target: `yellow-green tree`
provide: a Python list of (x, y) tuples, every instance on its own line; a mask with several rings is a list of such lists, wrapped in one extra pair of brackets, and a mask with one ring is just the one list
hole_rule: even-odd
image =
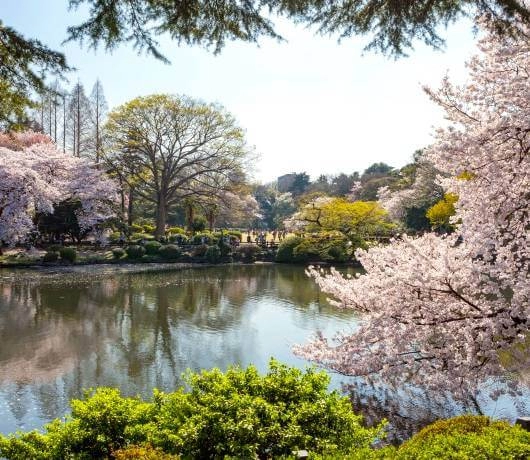
[(339, 231), (345, 235), (358, 237), (364, 239), (369, 236), (385, 234), (392, 230), (394, 226), (390, 221), (386, 212), (377, 202), (369, 201), (350, 201), (344, 198), (319, 197), (306, 204), (286, 222), (287, 227), (293, 230), (312, 232), (331, 231)]
[(455, 209), (454, 205), (458, 200), (458, 195), (451, 193), (446, 193), (444, 197), (430, 208), (427, 211), (426, 215), (434, 229), (443, 230), (452, 230), (453, 226), (450, 221), (450, 219), (455, 213)]

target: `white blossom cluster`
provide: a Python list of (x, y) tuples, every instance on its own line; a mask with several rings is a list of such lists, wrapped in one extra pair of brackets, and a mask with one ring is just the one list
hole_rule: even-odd
[(324, 291), (332, 295), (338, 305), (359, 310), (361, 319), (357, 329), (330, 340), (319, 335), (311, 343), (295, 348), (299, 355), (344, 374), (382, 379), (395, 384), (420, 384), (434, 390), (449, 391), (457, 397), (468, 398), (486, 381), (501, 380), (508, 391), (516, 391), (520, 370), (530, 367), (528, 344), (530, 320), (530, 266), (530, 45), (529, 41), (488, 33), (479, 43), (481, 54), (469, 61), (470, 81), (463, 87), (454, 87), (446, 78), (438, 91), (427, 90), (433, 100), (445, 109), (449, 127), (437, 131), (435, 143), (426, 156), (448, 178), (441, 180), (445, 190), (459, 195), (454, 222), (459, 224), (454, 234), (447, 236), (428, 234), (416, 238), (406, 237), (387, 245), (356, 253), (367, 274), (354, 278), (345, 278), (334, 270), (327, 274), (313, 268), (309, 272)]

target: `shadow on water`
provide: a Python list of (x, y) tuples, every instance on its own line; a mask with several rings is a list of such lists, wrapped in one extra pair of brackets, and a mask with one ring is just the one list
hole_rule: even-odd
[[(317, 329), (329, 336), (340, 330), (351, 330), (356, 324), (355, 315), (349, 311), (340, 311), (329, 305), (325, 296), (306, 275), (302, 267), (270, 265), (244, 266), (230, 266), (149, 273), (114, 273), (108, 270), (86, 268), (73, 273), (0, 270), (0, 433), (36, 428), (68, 411), (68, 400), (82, 396), (84, 389), (99, 386), (118, 386), (124, 394), (150, 396), (154, 387), (169, 392), (181, 384), (181, 375), (188, 368), (195, 370), (216, 367), (225, 369), (232, 364), (247, 365), (252, 363), (264, 372), (271, 356), (291, 365), (304, 367), (308, 364), (291, 353), (292, 344), (305, 342)], [(417, 393), (412, 399), (401, 393), (394, 394), (364, 386), (356, 382), (352, 399), (357, 409), (364, 414), (370, 423), (395, 414), (393, 424), (400, 433), (406, 434), (415, 429), (412, 418), (426, 420), (452, 414), (449, 404), (435, 405)], [(332, 375), (332, 386), (339, 389), (342, 378)], [(411, 412), (404, 409), (410, 401), (416, 407)]]

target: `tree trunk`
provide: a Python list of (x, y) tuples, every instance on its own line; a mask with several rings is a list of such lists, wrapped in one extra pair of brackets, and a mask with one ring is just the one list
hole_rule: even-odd
[(158, 202), (156, 217), (156, 223), (155, 238), (159, 239), (165, 236), (165, 229), (167, 218), (167, 210), (166, 197), (160, 194)]
[(186, 223), (188, 232), (193, 230), (192, 225), (193, 227), (194, 213), (194, 209), (192, 204), (188, 203), (186, 206)]
[(131, 188), (129, 188), (128, 204), (127, 217), (127, 222), (129, 226), (131, 226), (133, 222), (133, 212), (134, 194), (134, 190)]

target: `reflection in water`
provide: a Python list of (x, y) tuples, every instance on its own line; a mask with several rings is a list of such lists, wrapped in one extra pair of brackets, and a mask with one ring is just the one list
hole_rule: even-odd
[(349, 326), (354, 318), (350, 312), (341, 312), (329, 306), (312, 281), (307, 278), (300, 267), (274, 266), (237, 266), (146, 274), (121, 274), (113, 276), (86, 273), (51, 275), (26, 272), (0, 271), (0, 433), (36, 427), (67, 412), (69, 398), (81, 396), (84, 389), (96, 386), (117, 386), (125, 393), (149, 396), (154, 388), (170, 391), (180, 384), (180, 376), (185, 369), (224, 368), (233, 363), (244, 365), (252, 363), (264, 370), (271, 355), (294, 365), (305, 365), (290, 353), (291, 344), (303, 341), (317, 329), (330, 333)]
[[(292, 355), (292, 344), (303, 342), (318, 329), (330, 336), (340, 330), (349, 331), (357, 324), (353, 313), (331, 307), (317, 287), (305, 274), (303, 267), (254, 265), (195, 269), (179, 271), (135, 274), (117, 273), (99, 267), (71, 273), (0, 270), (0, 432), (4, 433), (41, 427), (44, 423), (67, 412), (69, 399), (82, 396), (84, 389), (99, 386), (118, 386), (125, 394), (149, 397), (153, 388), (170, 391), (181, 384), (180, 376), (188, 368), (195, 370), (216, 367), (223, 369), (234, 362), (243, 366), (253, 363), (264, 372), (271, 356), (291, 365), (302, 366), (308, 364)], [(397, 438), (405, 437), (422, 425), (436, 418), (451, 416), (463, 410), (449, 400), (411, 389), (392, 390), (386, 386), (374, 387), (365, 381), (349, 379), (349, 387), (356, 410), (364, 414), (368, 422), (376, 422), (385, 417), (391, 420)], [(505, 400), (490, 404), (487, 414), (513, 419), (515, 414), (526, 415), (529, 409)], [(343, 378), (334, 375), (331, 384), (338, 388)], [(518, 401), (524, 404), (530, 397), (527, 391)]]

